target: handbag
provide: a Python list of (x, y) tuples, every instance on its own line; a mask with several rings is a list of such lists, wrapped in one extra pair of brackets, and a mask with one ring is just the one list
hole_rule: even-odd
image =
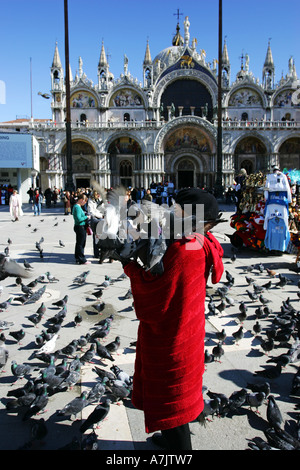
[(87, 235), (92, 235), (93, 233), (93, 232), (90, 226), (88, 224), (86, 228)]

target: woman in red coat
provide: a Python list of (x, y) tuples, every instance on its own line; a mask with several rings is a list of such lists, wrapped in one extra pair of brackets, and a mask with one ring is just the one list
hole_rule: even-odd
[(135, 407), (144, 411), (146, 432), (150, 433), (161, 430), (162, 434), (152, 436), (155, 442), (168, 449), (181, 450), (191, 450), (191, 443), (188, 423), (196, 419), (203, 410), (202, 381), (204, 366), (205, 306), (206, 283), (211, 272), (213, 284), (219, 282), (224, 270), (222, 260), (223, 250), (218, 241), (208, 231), (216, 222), (219, 210), (216, 199), (205, 191), (195, 188), (179, 191), (176, 201), (183, 209), (184, 204), (204, 204), (204, 234), (195, 233), (187, 237), (174, 241), (167, 250), (163, 259), (164, 271), (162, 275), (153, 275), (136, 262), (130, 262), (123, 268), (130, 279), (136, 313), (139, 323), (132, 397), (132, 402)]

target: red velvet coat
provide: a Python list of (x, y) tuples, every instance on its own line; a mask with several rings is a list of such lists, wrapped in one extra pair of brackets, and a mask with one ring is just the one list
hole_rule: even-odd
[(125, 272), (130, 278), (136, 314), (140, 321), (139, 325), (132, 397), (132, 402), (135, 407), (144, 411), (146, 432), (168, 429), (193, 421), (203, 411), (202, 378), (204, 370), (205, 304), (206, 282), (211, 271), (213, 284), (219, 282), (224, 270), (222, 260), (223, 250), (218, 241), (209, 232), (206, 237), (196, 234), (190, 241), (178, 240), (169, 247), (164, 257), (164, 273), (160, 276), (146, 272), (137, 262), (131, 262), (124, 267)]

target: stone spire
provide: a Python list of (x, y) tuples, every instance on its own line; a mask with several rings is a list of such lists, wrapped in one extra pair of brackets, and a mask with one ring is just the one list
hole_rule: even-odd
[(104, 42), (102, 40), (102, 44), (100, 56), (99, 60), (98, 67), (104, 67), (108, 65), (106, 55), (104, 46)]
[(222, 65), (225, 66), (229, 66), (230, 64), (228, 52), (226, 40), (225, 38), (224, 43), (224, 44), (222, 56)]
[(151, 54), (150, 52), (149, 41), (147, 40), (146, 50), (145, 55), (144, 61), (144, 65), (148, 65), (152, 64)]
[(269, 39), (267, 52), (263, 68), (262, 81), (263, 87), (267, 90), (271, 90), (274, 88), (275, 74), (275, 68), (272, 53), (270, 44), (270, 40)]
[(58, 48), (57, 42), (56, 41), (54, 56), (52, 64), (52, 68), (56, 68), (61, 69), (62, 67), (62, 66), (59, 53)]
[(271, 49), (270, 42), (269, 40), (268, 47), (266, 57), (264, 64), (264, 67), (268, 68), (272, 68), (274, 67), (274, 63)]

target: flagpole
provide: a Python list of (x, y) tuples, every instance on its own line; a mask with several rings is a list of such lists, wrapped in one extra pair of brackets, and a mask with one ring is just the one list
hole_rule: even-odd
[(30, 56), (30, 89), (31, 105), (31, 121), (33, 121), (33, 106), (32, 89), (32, 59)]
[(219, 0), (219, 26), (218, 49), (218, 122), (217, 145), (217, 169), (216, 188), (217, 192), (216, 197), (222, 198), (223, 193), (222, 180), (222, 0)]
[(64, 9), (65, 31), (65, 64), (66, 72), (65, 76), (66, 94), (66, 120), (65, 118), (66, 126), (66, 149), (67, 171), (67, 176), (66, 180), (65, 189), (72, 191), (74, 190), (73, 176), (72, 161), (72, 151), (71, 128), (71, 122), (70, 99), (70, 85), (69, 62), (69, 42), (68, 19), (68, 0), (64, 0)]

